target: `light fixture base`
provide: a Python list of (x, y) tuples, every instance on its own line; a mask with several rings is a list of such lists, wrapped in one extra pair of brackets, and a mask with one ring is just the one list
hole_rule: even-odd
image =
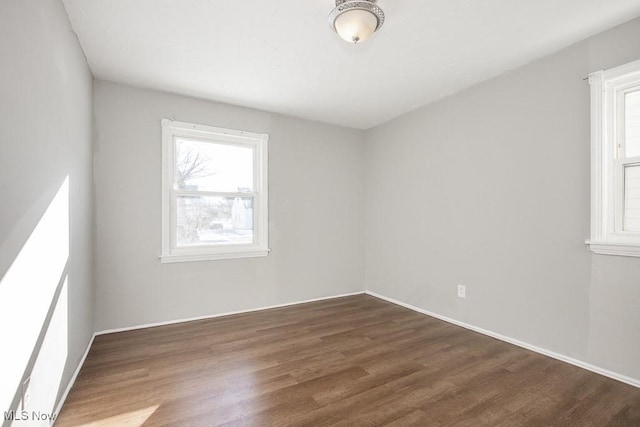
[(336, 6), (329, 15), (329, 26), (335, 33), (337, 30), (335, 24), (338, 17), (344, 13), (351, 10), (364, 10), (374, 15), (377, 20), (377, 25), (374, 32), (381, 28), (385, 20), (385, 15), (382, 9), (376, 4), (378, 0), (335, 0)]

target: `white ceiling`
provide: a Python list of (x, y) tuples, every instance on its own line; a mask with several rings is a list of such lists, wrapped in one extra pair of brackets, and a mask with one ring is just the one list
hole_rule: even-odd
[(345, 43), (328, 28), (327, 17), (335, 3), (328, 0), (64, 0), (69, 16), (96, 78), (188, 95), (362, 129), (370, 128), (406, 112), (513, 68), (640, 15), (640, 0), (378, 0), (387, 17), (384, 27), (368, 41), (358, 46)]

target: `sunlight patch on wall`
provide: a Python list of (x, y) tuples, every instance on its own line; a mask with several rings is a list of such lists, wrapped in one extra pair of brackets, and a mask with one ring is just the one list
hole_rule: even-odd
[(68, 280), (66, 277), (52, 318), (48, 328), (41, 348), (32, 371), (30, 384), (31, 396), (27, 410), (42, 413), (53, 413), (56, 403), (57, 392), (60, 388), (68, 353)]
[(41, 219), (0, 282), (0, 301), (2, 305), (0, 312), (0, 341), (3, 347), (0, 369), (0, 410), (9, 410), (14, 397), (21, 385), (21, 380), (39, 338), (57, 288), (62, 279), (69, 256), (69, 179), (67, 176)]

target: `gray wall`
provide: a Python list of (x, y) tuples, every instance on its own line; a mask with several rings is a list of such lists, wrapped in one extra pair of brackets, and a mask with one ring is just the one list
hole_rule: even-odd
[[(33, 403), (45, 405), (31, 408), (52, 411), (52, 406), (66, 387), (93, 333), (92, 238), (92, 78), (61, 1), (55, 0), (3, 0), (0, 5), (0, 146), (0, 291), (3, 315), (15, 310), (10, 321), (0, 321), (0, 341), (3, 347), (0, 366), (1, 412), (16, 407), (19, 386), (18, 375), (25, 379), (37, 365), (31, 385)], [(55, 196), (68, 176), (69, 188), (62, 196), (70, 200), (60, 205), (60, 213), (51, 224), (58, 225), (57, 229), (47, 228), (44, 219)], [(45, 232), (55, 234), (65, 229), (60, 241)], [(17, 337), (13, 343), (6, 340), (11, 336)], [(42, 369), (43, 364), (49, 364), (49, 369)]]
[[(365, 198), (366, 287), (370, 290), (428, 310), (640, 379), (640, 259), (594, 255), (584, 243), (589, 236), (590, 196), (590, 142), (589, 83), (582, 80), (591, 72), (640, 59), (640, 20), (636, 20), (437, 103), (399, 117), (366, 133)], [(467, 299), (457, 299), (456, 284), (467, 285)]]
[[(96, 199), (96, 329), (101, 330), (243, 310), (363, 290), (364, 265), (363, 232), (363, 173), (364, 158), (362, 132), (241, 108), (99, 81), (94, 85), (96, 140), (95, 165)], [(269, 175), (270, 197), (269, 241), (272, 252), (265, 258), (162, 264), (158, 258), (161, 248), (161, 132), (160, 121), (163, 117), (202, 124), (269, 134)]]

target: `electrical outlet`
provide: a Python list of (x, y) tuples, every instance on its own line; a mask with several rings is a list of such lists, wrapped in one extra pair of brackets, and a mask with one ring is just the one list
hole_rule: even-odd
[(462, 285), (458, 285), (457, 290), (457, 294), (459, 298), (466, 298), (466, 286)]
[(22, 411), (27, 410), (29, 403), (31, 395), (30, 384), (30, 376), (26, 378), (22, 385)]

